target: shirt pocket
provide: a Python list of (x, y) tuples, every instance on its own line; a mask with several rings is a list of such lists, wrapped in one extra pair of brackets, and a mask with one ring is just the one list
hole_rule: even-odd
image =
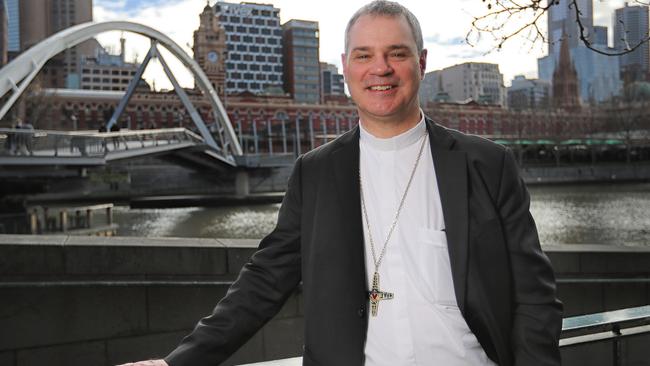
[(435, 304), (453, 306), (457, 306), (454, 288), (446, 236), (445, 231), (420, 228), (418, 231), (418, 254), (416, 258), (421, 278), (415, 279), (416, 283), (422, 283), (424, 286), (422, 293), (429, 301)]

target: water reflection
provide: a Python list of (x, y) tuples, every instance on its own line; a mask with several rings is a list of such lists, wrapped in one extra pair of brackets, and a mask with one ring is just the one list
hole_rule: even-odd
[[(531, 211), (537, 223), (540, 239), (543, 244), (612, 244), (634, 246), (650, 246), (650, 215), (646, 214), (650, 206), (650, 184), (632, 184), (598, 185), (588, 185), (538, 186), (531, 187)], [(194, 237), (213, 238), (261, 238), (274, 228), (279, 205), (263, 205), (217, 208), (132, 209), (124, 207), (117, 207), (114, 212), (115, 222), (121, 225), (117, 235), (132, 236)]]

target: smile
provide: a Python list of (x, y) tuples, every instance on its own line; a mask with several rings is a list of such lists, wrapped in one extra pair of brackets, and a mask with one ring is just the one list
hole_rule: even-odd
[(373, 86), (369, 87), (370, 90), (377, 91), (384, 91), (389, 90), (393, 88), (393, 86), (389, 85), (384, 85), (380, 86)]

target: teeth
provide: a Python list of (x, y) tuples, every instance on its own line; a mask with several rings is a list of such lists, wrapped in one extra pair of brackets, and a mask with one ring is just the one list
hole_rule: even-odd
[(374, 86), (370, 87), (371, 90), (376, 91), (383, 91), (387, 90), (392, 89), (392, 86), (388, 86), (390, 85), (386, 86)]

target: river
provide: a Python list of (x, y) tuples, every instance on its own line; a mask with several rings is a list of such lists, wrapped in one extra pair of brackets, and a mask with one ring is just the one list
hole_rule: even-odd
[[(597, 184), (534, 186), (530, 187), (531, 197), (531, 212), (536, 222), (542, 244), (611, 244), (631, 246), (650, 246), (650, 183), (634, 184)], [(127, 207), (116, 207), (114, 211), (114, 222), (119, 224), (118, 235), (126, 236), (226, 238), (260, 238), (273, 229), (280, 204), (267, 205), (214, 208), (131, 209)]]

